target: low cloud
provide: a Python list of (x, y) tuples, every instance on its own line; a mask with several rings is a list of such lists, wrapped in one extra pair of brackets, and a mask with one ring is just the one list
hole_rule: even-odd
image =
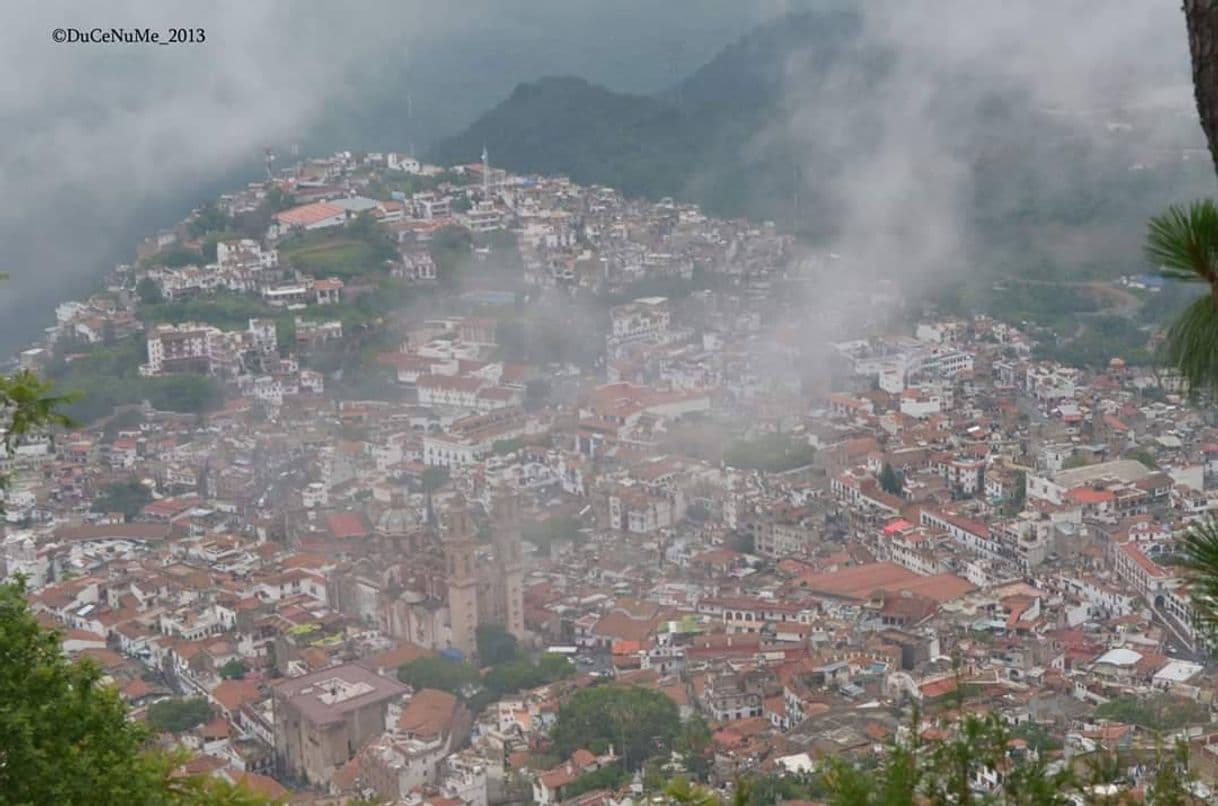
[[(824, 267), (816, 293), (809, 300), (811, 322), (836, 320), (821, 315), (852, 295), (869, 294), (877, 279), (895, 280), (907, 288), (932, 286), (977, 270), (991, 244), (977, 241), (973, 212), (978, 203), (977, 164), (996, 143), (1022, 146), (1007, 186), (995, 182), (994, 194), (1026, 193), (1028, 205), (1050, 197), (1074, 176), (1054, 176), (1061, 165), (1037, 160), (1049, 141), (1067, 140), (1081, 154), (1090, 156), (1110, 133), (1105, 123), (1138, 109), (1143, 145), (1181, 148), (1201, 141), (1192, 123), (1186, 41), (1182, 14), (1171, 4), (1017, 3), (948, 2), (861, 3), (862, 32), (855, 47), (857, 58), (842, 58), (828, 71), (811, 68), (817, 53), (798, 53), (789, 61), (784, 115), (753, 144), (754, 150), (785, 142), (797, 154), (807, 195), (826, 198), (835, 222), (825, 250), (842, 256)], [(983, 104), (1013, 102), (1032, 115), (1018, 114), (1005, 124), (997, 114), (987, 124), (978, 110)], [(1028, 126), (1030, 121), (1043, 121), (1045, 130), (1013, 132), (1002, 127)], [(1158, 117), (1149, 110), (1170, 110), (1176, 114)]]

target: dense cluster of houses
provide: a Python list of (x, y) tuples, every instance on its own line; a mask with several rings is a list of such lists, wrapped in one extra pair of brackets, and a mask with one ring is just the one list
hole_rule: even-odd
[[(926, 318), (909, 333), (840, 331), (844, 340), (808, 346), (800, 340), (801, 305), (790, 284), (814, 269), (774, 227), (708, 218), (691, 205), (631, 200), (560, 178), (511, 176), (482, 162), (443, 172), (394, 153), (332, 156), (275, 179), (299, 204), (276, 213), (265, 239), (221, 241), (214, 264), (136, 270), (171, 301), (224, 289), (305, 311), (344, 300), (344, 283), (303, 276), (279, 257), (274, 243), (293, 232), (327, 230), (368, 212), (401, 248), (392, 271), (414, 282), (436, 280), (427, 238), (443, 227), (512, 232), (531, 293), (574, 305), (580, 291), (610, 295), (661, 279), (684, 291), (616, 299), (586, 323), (603, 349), (587, 366), (505, 359), (500, 326), (511, 314), (490, 289), (472, 303), (388, 322), (396, 347), (375, 356), (394, 394), (371, 400), (330, 395), (345, 381), (308, 366), (309, 345), (345, 342), (341, 324), (300, 318), (286, 350), (272, 320), (233, 330), (195, 323), (139, 325), (138, 301), (106, 296), (61, 306), (56, 331), (86, 342), (138, 332), (148, 348), (144, 374), (207, 373), (229, 381), (226, 406), (201, 418), (136, 406), (100, 423), (22, 445), (11, 459), (0, 572), (27, 578), (34, 612), (61, 631), (65, 653), (94, 660), (141, 717), (153, 702), (182, 696), (205, 697), (215, 718), (175, 738), (196, 753), (191, 765), (271, 793), (374, 797), (407, 804), (492, 803), (528, 796), (537, 802), (642, 803), (643, 777), (568, 798), (575, 782), (621, 760), (601, 747), (554, 759), (548, 736), (565, 701), (579, 688), (613, 683), (657, 690), (711, 730), (705, 761), (712, 782), (814, 771), (825, 757), (869, 760), (916, 729), (928, 743), (949, 737), (962, 710), (996, 712), (1017, 734), (1011, 757), (1149, 748), (1161, 740), (1146, 725), (1105, 716), (1107, 702), (1169, 697), (1194, 715), (1168, 732), (1193, 747), (1189, 762), (1203, 779), (1218, 767), (1218, 738), (1209, 734), (1215, 671), (1173, 548), (1190, 523), (1218, 508), (1218, 428), (1153, 375), (1119, 360), (1096, 372), (1036, 359), (1030, 336), (993, 318)], [(574, 675), (473, 708), (467, 692), (409, 687), (395, 673), (418, 658), (472, 659), (483, 626), (501, 627), (534, 654), (553, 646), (572, 659)], [(376, 199), (372, 175), (466, 178)], [(224, 200), (231, 212), (254, 208), (270, 189), (262, 183)], [(98, 506), (132, 483), (143, 493), (125, 513)], [(677, 753), (660, 761), (675, 775), (694, 766)], [(872, 310), (890, 291), (876, 287), (857, 302)], [(1001, 771), (989, 770), (975, 786), (996, 791)], [(864, 322), (868, 317), (837, 309), (823, 315)], [(37, 367), (43, 348), (31, 348), (21, 360)], [(917, 703), (916, 725), (899, 712)]]

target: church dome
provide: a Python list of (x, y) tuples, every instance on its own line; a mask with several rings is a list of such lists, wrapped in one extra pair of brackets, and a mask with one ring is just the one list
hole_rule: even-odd
[(404, 535), (421, 525), (418, 516), (412, 511), (403, 507), (391, 507), (386, 509), (377, 522), (376, 531), (383, 535)]

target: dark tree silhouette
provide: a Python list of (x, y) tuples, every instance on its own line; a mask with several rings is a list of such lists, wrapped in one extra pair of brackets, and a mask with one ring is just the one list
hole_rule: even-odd
[(1196, 103), (1201, 123), (1216, 170), (1218, 170), (1218, 4), (1211, 0), (1184, 0), (1183, 5), (1187, 26)]

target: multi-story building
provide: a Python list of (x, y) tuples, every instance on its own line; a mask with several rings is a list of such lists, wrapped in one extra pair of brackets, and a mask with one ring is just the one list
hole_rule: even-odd
[(384, 732), (389, 705), (403, 697), (409, 690), (398, 681), (379, 676), (362, 666), (347, 664), (324, 669), (280, 682), (272, 690), (276, 766), (281, 776), (315, 785), (325, 785), (337, 769), (351, 759), (368, 741)]
[(195, 372), (203, 374), (212, 374), (214, 369), (213, 362), (222, 348), (225, 334), (217, 328), (196, 323), (185, 323), (180, 325), (159, 325), (151, 329), (147, 336), (148, 363), (143, 367), (147, 375), (156, 375), (172, 372)]

